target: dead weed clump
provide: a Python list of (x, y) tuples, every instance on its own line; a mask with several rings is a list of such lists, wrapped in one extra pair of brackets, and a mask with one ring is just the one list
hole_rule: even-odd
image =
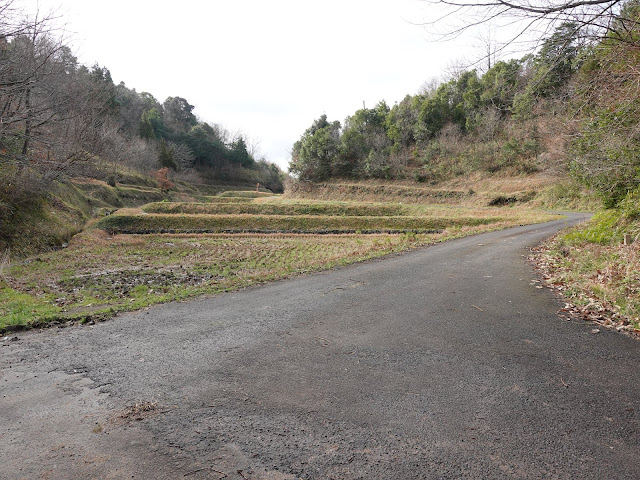
[(109, 245), (111, 237), (106, 231), (97, 229), (90, 229), (82, 232), (76, 235), (70, 240), (69, 245), (74, 247), (103, 246)]
[(127, 423), (133, 421), (140, 421), (153, 415), (159, 413), (159, 403), (156, 401), (151, 401), (149, 402), (140, 402), (125, 408), (122, 410), (114, 414), (110, 419), (110, 423), (117, 424)]
[(0, 279), (5, 277), (5, 272), (9, 269), (10, 265), (10, 251), (11, 250), (7, 249), (0, 253)]

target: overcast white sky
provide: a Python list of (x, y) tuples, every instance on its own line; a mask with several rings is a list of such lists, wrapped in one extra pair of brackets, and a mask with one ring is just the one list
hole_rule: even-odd
[(408, 94), (415, 94), (426, 81), (443, 75), (449, 66), (458, 60), (481, 55), (475, 39), (443, 44), (434, 42), (425, 28), (413, 24), (435, 15), (423, 1), (416, 0), (324, 0), (320, 2), (299, 0), (184, 0), (180, 1), (114, 0), (105, 1), (79, 0), (22, 0), (30, 9), (38, 5), (42, 11), (56, 8), (63, 17), (73, 46), (81, 62), (90, 65), (96, 62), (109, 69), (115, 82), (123, 81), (130, 88), (151, 93), (162, 102), (167, 96), (181, 96), (196, 106), (195, 113), (203, 121), (221, 124), (231, 131), (244, 133), (268, 160), (277, 163), (286, 171), (292, 145), (317, 117), (324, 113), (332, 120), (342, 121), (364, 104), (370, 108), (383, 99), (391, 106)]

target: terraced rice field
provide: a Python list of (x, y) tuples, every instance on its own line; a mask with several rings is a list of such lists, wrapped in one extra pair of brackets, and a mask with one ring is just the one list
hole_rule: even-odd
[(252, 198), (256, 192), (234, 192), (205, 199), (208, 203), (151, 203), (139, 209), (122, 209), (99, 220), (72, 240), (68, 248), (12, 264), (0, 272), (0, 331), (67, 321), (97, 321), (121, 311), (144, 308), (152, 304), (236, 289), (253, 284), (347, 264), (452, 238), (516, 225), (540, 222), (554, 217), (548, 214), (510, 208), (466, 208), (450, 206), (403, 205), (398, 203), (374, 203), (299, 201), (260, 194)]
[(235, 203), (247, 203), (252, 201), (252, 199), (248, 197), (227, 197), (209, 196), (205, 196), (204, 199), (207, 203), (222, 203), (226, 204)]
[(360, 204), (338, 203), (306, 203), (302, 202), (292, 203), (285, 203), (281, 202), (275, 203), (214, 203), (157, 202), (148, 204), (142, 207), (142, 211), (146, 213), (167, 214), (194, 214), (227, 215), (249, 214), (254, 215), (322, 215), (331, 216), (335, 215), (346, 216), (396, 216), (409, 214), (410, 209), (401, 205), (386, 204)]
[(224, 198), (254, 198), (273, 197), (274, 195), (273, 193), (261, 191), (226, 191), (219, 194), (218, 196)]
[(95, 228), (103, 229), (111, 234), (192, 233), (309, 233), (321, 234), (358, 233), (362, 234), (383, 233), (441, 233), (445, 228), (494, 224), (505, 221), (505, 217), (490, 217), (486, 218), (466, 217), (451, 218), (443, 217), (385, 216), (287, 215), (203, 215), (140, 214), (142, 215), (113, 215), (96, 223)]

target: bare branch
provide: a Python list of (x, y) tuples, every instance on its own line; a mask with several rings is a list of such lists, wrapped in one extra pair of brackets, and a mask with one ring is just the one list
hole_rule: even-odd
[[(594, 39), (600, 39), (606, 34), (612, 31), (614, 21), (619, 19), (625, 2), (621, 0), (577, 0), (573, 1), (553, 0), (425, 0), (431, 6), (433, 11), (437, 12), (437, 17), (424, 23), (434, 33), (441, 38), (450, 39), (456, 38), (468, 31), (480, 26), (491, 27), (491, 26), (510, 27), (517, 26), (518, 30), (505, 45), (512, 44), (526, 33), (534, 33), (538, 28), (546, 33), (560, 23), (571, 22), (577, 25)], [(621, 39), (629, 40), (630, 36), (620, 35)], [(544, 35), (530, 35), (538, 39)], [(627, 19), (634, 22), (637, 26), (637, 19)]]

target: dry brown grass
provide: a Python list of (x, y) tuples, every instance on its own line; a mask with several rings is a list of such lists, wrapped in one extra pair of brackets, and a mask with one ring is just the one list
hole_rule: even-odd
[[(466, 212), (451, 211), (439, 216), (346, 216), (324, 215), (251, 215), (245, 214), (225, 215), (188, 214), (178, 215), (166, 214), (114, 215), (104, 218), (95, 224), (93, 228), (99, 228), (115, 234), (192, 233), (316, 233), (320, 234), (333, 233), (428, 233), (455, 226), (496, 224), (508, 219), (515, 223), (516, 214), (495, 216), (474, 216)], [(549, 220), (553, 216), (540, 214), (537, 221)], [(530, 219), (519, 223), (536, 223)]]
[(548, 242), (537, 250), (535, 254), (536, 262), (547, 282), (562, 293), (567, 299), (566, 311), (582, 318), (593, 321), (605, 326), (628, 331), (640, 332), (640, 242), (629, 245), (603, 245), (592, 243), (584, 243), (569, 247), (563, 244), (561, 236)]
[(541, 173), (530, 175), (490, 175), (476, 172), (466, 176), (460, 176), (448, 181), (432, 185), (407, 181), (383, 182), (371, 180), (367, 181), (339, 182), (297, 186), (285, 192), (285, 198), (314, 200), (376, 202), (400, 202), (406, 204), (442, 204), (462, 206), (486, 206), (497, 196), (514, 196), (520, 199), (532, 199), (537, 194), (560, 183), (559, 177)]
[[(450, 180), (440, 182), (435, 185), (416, 182), (408, 179), (398, 180), (381, 180), (375, 179), (326, 182), (325, 183), (338, 185), (343, 184), (369, 186), (391, 186), (406, 187), (418, 189), (445, 190), (467, 190), (471, 188), (477, 191), (500, 191), (506, 193), (528, 189), (544, 188), (569, 179), (568, 175), (549, 174), (543, 171), (527, 175), (510, 175), (507, 171), (499, 173), (475, 172), (468, 175), (460, 176)], [(379, 198), (378, 202), (383, 202), (384, 198)]]
[(510, 176), (506, 176), (483, 174), (478, 171), (467, 176), (461, 177), (441, 183), (442, 188), (460, 189), (465, 190), (472, 189), (478, 193), (501, 194), (508, 194), (526, 191), (539, 191), (559, 183), (559, 181), (569, 181), (568, 176), (562, 176), (552, 175), (542, 172), (530, 175)]
[(474, 207), (484, 207), (494, 205), (496, 200), (502, 198), (509, 199), (508, 205), (516, 205), (529, 209), (534, 209), (592, 211), (600, 208), (601, 202), (595, 194), (573, 180), (564, 172), (552, 173), (548, 171), (527, 175), (508, 175), (506, 169), (497, 174), (490, 175), (486, 173), (476, 172), (433, 185), (408, 181), (383, 182), (374, 180), (361, 181), (298, 185), (287, 190), (284, 200), (295, 201), (372, 202), (387, 202), (418, 205), (444, 205)]
[(74, 177), (70, 179), (71, 183), (83, 185), (100, 185), (108, 188), (108, 184), (104, 181), (93, 178), (85, 177)]
[(110, 418), (110, 423), (119, 424), (134, 421), (139, 421), (159, 412), (159, 405), (157, 401), (151, 401), (149, 402), (140, 402), (130, 406), (118, 412)]
[(122, 216), (131, 215), (139, 215), (144, 214), (144, 213), (141, 208), (120, 208), (113, 213), (113, 215), (118, 215)]
[(4, 278), (5, 271), (7, 271), (10, 266), (10, 251), (11, 250), (7, 249), (0, 253), (0, 278)]

